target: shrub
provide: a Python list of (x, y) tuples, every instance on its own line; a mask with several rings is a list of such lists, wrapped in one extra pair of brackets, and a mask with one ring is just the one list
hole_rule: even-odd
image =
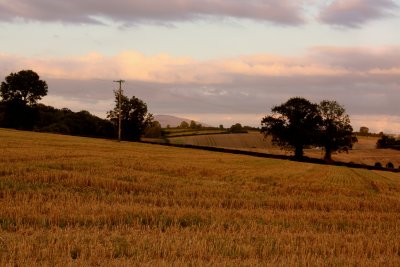
[(381, 169), (382, 165), (380, 162), (377, 162), (373, 165), (376, 167), (380, 167)]
[(392, 162), (388, 162), (386, 165), (386, 169), (387, 168), (393, 169), (394, 168), (394, 164)]

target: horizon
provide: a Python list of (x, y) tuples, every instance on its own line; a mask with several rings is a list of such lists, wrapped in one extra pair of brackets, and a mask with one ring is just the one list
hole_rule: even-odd
[(26, 69), (34, 70), (48, 83), (49, 93), (41, 102), (59, 108), (66, 107), (74, 111), (86, 110), (104, 119), (107, 111), (112, 109), (114, 102), (114, 91), (117, 87), (112, 80), (120, 79), (127, 80), (123, 87), (126, 96), (135, 96), (146, 102), (150, 113), (182, 117), (216, 126), (222, 124), (226, 127), (237, 123), (260, 128), (261, 118), (270, 113), (273, 106), (283, 103), (291, 97), (300, 96), (316, 103), (324, 99), (335, 100), (345, 107), (355, 131), (364, 126), (377, 133), (400, 134), (400, 37), (395, 31), (400, 25), (400, 0), (339, 0), (265, 1), (251, 0), (246, 2), (217, 0), (202, 2), (191, 0), (169, 2), (153, 0), (151, 4), (140, 0), (111, 3), (101, 0), (90, 6), (87, 1), (69, 2), (54, 1), (50, 4), (39, 1), (8, 0), (0, 2), (0, 34), (2, 41), (0, 52), (0, 75), (2, 79), (11, 73)]

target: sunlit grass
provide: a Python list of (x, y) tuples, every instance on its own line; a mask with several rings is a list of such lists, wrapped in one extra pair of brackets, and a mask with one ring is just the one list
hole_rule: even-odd
[(301, 163), (135, 143), (15, 131), (0, 129), (0, 265), (81, 265), (131, 265), (135, 263), (151, 265), (297, 265), (358, 265), (381, 265), (396, 266), (400, 264), (400, 174)]

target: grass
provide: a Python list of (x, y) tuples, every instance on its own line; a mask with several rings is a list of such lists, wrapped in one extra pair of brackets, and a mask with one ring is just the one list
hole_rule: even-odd
[(104, 266), (158, 265), (169, 266), (204, 265), (227, 266), (237, 265), (258, 266), (272, 265), (287, 266), (343, 266), (354, 265), (361, 266), (400, 266), (400, 174), (317, 165), (152, 145), (17, 131), (0, 129), (0, 266), (55, 266), (59, 265), (76, 266), (100, 265)]

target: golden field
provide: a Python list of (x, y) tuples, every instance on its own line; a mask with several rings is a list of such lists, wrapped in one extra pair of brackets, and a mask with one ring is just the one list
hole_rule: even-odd
[[(171, 137), (167, 139), (173, 144), (186, 144), (204, 146), (210, 146), (254, 151), (282, 155), (293, 155), (293, 153), (281, 149), (277, 146), (271, 144), (271, 138), (264, 138), (264, 136), (258, 132), (252, 131), (247, 134), (224, 134), (197, 136)], [(337, 153), (332, 155), (333, 160), (338, 161), (359, 163), (363, 164), (372, 165), (379, 161), (384, 167), (388, 162), (392, 162), (396, 168), (400, 168), (400, 151), (391, 149), (376, 149), (376, 143), (379, 137), (372, 137), (358, 136), (358, 142), (354, 144), (354, 148), (347, 153)], [(305, 149), (305, 156), (322, 159), (324, 155), (324, 150), (309, 149)]]
[(145, 144), (27, 132), (0, 129), (0, 266), (188, 266), (234, 266), (400, 266), (400, 174), (259, 158)]

